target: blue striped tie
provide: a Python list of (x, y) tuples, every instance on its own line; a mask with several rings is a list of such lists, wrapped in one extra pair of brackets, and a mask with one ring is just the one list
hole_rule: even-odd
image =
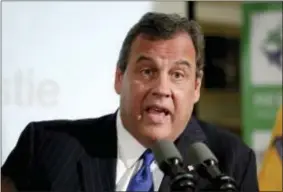
[(136, 192), (138, 191), (149, 192), (153, 192), (154, 190), (153, 181), (153, 177), (150, 168), (150, 166), (154, 159), (154, 155), (153, 154), (150, 150), (146, 150), (141, 157), (142, 160), (143, 158), (143, 163), (141, 167), (138, 171), (132, 178), (129, 183), (127, 190), (128, 191)]

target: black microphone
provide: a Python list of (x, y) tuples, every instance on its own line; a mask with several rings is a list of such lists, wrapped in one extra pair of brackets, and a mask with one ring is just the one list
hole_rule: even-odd
[(184, 191), (191, 192), (195, 191), (196, 185), (196, 180), (194, 175), (186, 170), (184, 167), (183, 163), (183, 159), (177, 148), (175, 146), (173, 142), (165, 140), (160, 140), (155, 143), (151, 148), (152, 152), (154, 153), (155, 159), (159, 167), (164, 174), (170, 177), (171, 181), (170, 185), (171, 189), (171, 191)]
[(220, 169), (218, 167), (218, 161), (214, 154), (211, 151), (204, 143), (198, 142), (191, 145), (188, 150), (189, 150), (189, 154), (190, 156), (189, 161), (189, 165), (195, 165), (196, 170), (201, 177), (209, 179), (212, 184), (216, 189), (214, 190), (232, 192), (238, 191), (235, 180), (229, 176), (222, 173)]

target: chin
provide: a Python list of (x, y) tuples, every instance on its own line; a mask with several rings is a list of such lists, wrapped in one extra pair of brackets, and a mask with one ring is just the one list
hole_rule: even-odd
[(143, 132), (144, 133), (142, 133), (144, 137), (146, 137), (151, 140), (156, 141), (156, 140), (169, 139), (172, 133), (172, 130), (169, 128), (158, 126), (146, 126), (148, 127), (144, 127)]

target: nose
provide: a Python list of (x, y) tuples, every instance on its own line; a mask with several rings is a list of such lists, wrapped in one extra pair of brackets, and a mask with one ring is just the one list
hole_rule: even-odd
[(152, 95), (155, 97), (159, 97), (157, 98), (163, 97), (167, 98), (171, 97), (171, 94), (170, 83), (167, 77), (166, 76), (166, 75), (162, 76), (159, 76), (159, 78), (157, 78), (155, 82), (152, 90)]

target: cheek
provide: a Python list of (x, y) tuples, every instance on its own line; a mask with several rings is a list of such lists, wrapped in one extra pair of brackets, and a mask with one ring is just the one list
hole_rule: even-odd
[(195, 88), (193, 84), (191, 85), (189, 85), (180, 89), (175, 90), (174, 93), (174, 103), (176, 108), (179, 113), (184, 113), (184, 115), (185, 115), (190, 112), (190, 110), (194, 104), (195, 96)]
[(125, 99), (126, 99), (125, 102), (132, 105), (132, 107), (131, 105), (132, 110), (137, 110), (139, 111), (141, 107), (142, 102), (145, 95), (147, 89), (146, 86), (141, 83), (137, 81), (132, 81), (128, 83), (127, 90), (126, 89), (127, 93)]

